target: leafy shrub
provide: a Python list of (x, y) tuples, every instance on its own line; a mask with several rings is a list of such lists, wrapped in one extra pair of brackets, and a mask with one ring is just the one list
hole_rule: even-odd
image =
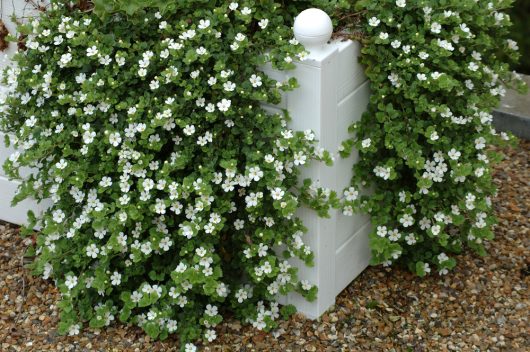
[[(113, 2), (123, 7), (101, 8), (106, 2), (95, 1), (95, 11), (101, 17), (55, 2), (48, 13), (20, 28), (27, 36), (27, 51), (16, 54), (15, 65), (8, 69), (3, 79), (10, 89), (1, 113), (1, 129), (12, 134), (6, 140), (21, 151), (13, 154), (3, 167), (10, 177), (23, 180), (15, 203), (28, 197), (53, 200), (53, 205), (41, 219), (31, 218), (43, 227), (37, 238), (35, 272), (54, 279), (62, 295), (60, 332), (75, 334), (86, 320), (92, 328), (102, 328), (117, 319), (139, 325), (153, 338), (163, 338), (176, 332), (184, 343), (201, 338), (211, 341), (215, 338), (215, 327), (229, 308), (241, 319), (262, 330), (274, 327), (280, 315), (292, 313), (292, 306), (280, 309), (274, 298), (293, 290), (312, 300), (318, 290), (308, 282), (298, 281), (296, 271), (285, 259), (295, 256), (310, 266), (314, 255), (302, 240), (305, 227), (294, 213), (307, 200), (320, 214), (325, 214), (334, 193), (311, 186), (308, 182), (298, 186), (298, 167), (316, 159), (331, 163), (329, 153), (318, 148), (313, 131), (294, 131), (287, 129), (288, 114), (269, 114), (260, 107), (260, 102), (279, 103), (282, 92), (296, 88), (296, 81), (277, 82), (256, 69), (267, 62), (279, 69), (289, 69), (306, 54), (293, 38), (288, 20), (273, 1), (231, 3), (210, 1), (146, 2)], [(38, 170), (24, 179), (19, 174), (25, 166)]]
[(509, 66), (496, 55), (500, 51), (507, 53), (508, 58), (515, 61), (519, 56), (516, 43), (506, 38), (511, 20), (503, 12), (513, 1), (505, 0), (486, 3), (472, 0), (417, 1), (393, 0), (374, 1), (363, 0), (356, 3), (364, 18), (363, 29), (366, 36), (362, 59), (373, 88), (369, 106), (361, 121), (351, 126), (354, 137), (343, 144), (345, 156), (354, 148), (360, 150), (361, 160), (355, 167), (353, 185), (368, 184), (375, 189), (374, 193), (343, 205), (345, 214), (356, 208), (371, 214), (373, 229), (371, 235), (372, 263), (388, 265), (399, 261), (421, 277), (431, 271), (431, 265), (443, 275), (456, 264), (449, 255), (468, 247), (484, 255), (484, 241), (493, 239), (492, 226), (495, 222), (491, 199), (495, 192), (490, 165), (500, 158), (487, 146), (512, 140), (511, 135), (496, 132), (492, 125), (492, 109), (497, 105), (507, 86), (515, 85), (524, 88), (519, 76), (509, 71)]

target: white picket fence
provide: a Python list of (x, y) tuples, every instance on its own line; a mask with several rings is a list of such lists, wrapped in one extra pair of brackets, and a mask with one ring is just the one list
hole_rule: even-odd
[[(322, 147), (330, 151), (336, 152), (342, 141), (348, 138), (348, 127), (354, 122), (359, 120), (367, 105), (370, 93), (369, 84), (358, 61), (360, 50), (360, 43), (349, 41), (335, 41), (327, 43), (330, 34), (328, 18), (323, 12), (309, 11), (309, 15), (299, 16), (295, 30), (298, 39), (308, 47), (311, 53), (306, 61), (297, 64), (296, 70), (289, 72), (279, 72), (265, 66), (262, 70), (275, 79), (282, 80), (292, 76), (297, 77), (300, 87), (292, 92), (286, 93), (278, 106), (264, 106), (272, 112), (277, 112), (281, 109), (287, 109), (292, 116), (291, 128), (298, 130), (312, 129), (316, 134)], [(370, 229), (370, 222), (366, 216), (356, 215), (349, 217), (336, 210), (331, 211), (331, 217), (327, 219), (320, 218), (311, 210), (301, 209), (298, 214), (309, 231), (305, 238), (315, 254), (315, 266), (310, 268), (295, 260), (291, 261), (299, 268), (300, 279), (305, 279), (318, 286), (318, 299), (313, 302), (308, 302), (298, 294), (294, 293), (280, 299), (280, 302), (293, 304), (309, 318), (317, 318), (335, 303), (336, 296), (357, 276), (368, 266), (370, 255), (368, 236)], [(340, 192), (349, 185), (352, 174), (352, 167), (359, 157), (355, 152), (349, 159), (336, 158), (333, 168), (318, 163), (304, 169), (301, 179), (310, 178), (325, 186)], [(17, 224), (26, 223), (26, 212), (30, 209), (38, 213), (45, 209), (45, 205), (39, 205), (31, 201), (26, 201), (15, 207), (10, 207), (10, 201), (18, 184), (7, 179), (0, 170), (0, 219)], [(0, 149), (0, 164), (14, 151), (6, 148), (1, 144)], [(318, 21), (324, 21), (324, 27), (318, 27)], [(20, 0), (13, 3), (20, 4), (26, 1)]]

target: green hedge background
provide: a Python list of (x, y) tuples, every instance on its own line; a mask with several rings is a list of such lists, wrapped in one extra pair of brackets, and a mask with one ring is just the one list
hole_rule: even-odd
[(519, 43), (520, 51), (522, 55), (519, 66), (515, 67), (515, 70), (521, 73), (530, 74), (530, 0), (517, 0), (514, 5), (511, 11), (511, 17), (514, 23), (512, 37), (515, 40)]

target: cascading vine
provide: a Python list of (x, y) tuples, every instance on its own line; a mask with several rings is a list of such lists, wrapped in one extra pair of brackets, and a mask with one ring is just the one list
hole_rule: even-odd
[[(261, 330), (274, 327), (280, 314), (289, 315), (294, 307), (278, 307), (275, 296), (295, 290), (311, 300), (318, 290), (311, 283), (297, 280), (297, 270), (285, 260), (295, 256), (310, 266), (314, 254), (303, 242), (304, 225), (294, 214), (306, 199), (319, 213), (325, 213), (335, 193), (298, 183), (298, 167), (315, 160), (331, 162), (331, 154), (319, 148), (312, 131), (291, 131), (287, 126), (288, 114), (268, 114), (260, 106), (260, 102), (279, 103), (282, 92), (296, 88), (296, 81), (276, 82), (257, 69), (268, 62), (278, 69), (289, 69), (306, 54), (292, 37), (291, 20), (274, 1), (228, 3), (224, 1), (146, 2), (116, 2), (116, 7), (106, 8), (105, 2), (95, 2), (94, 13), (55, 1), (46, 14), (19, 28), (26, 36), (26, 51), (18, 53), (3, 78), (10, 90), (2, 105), (1, 130), (10, 133), (8, 140), (18, 151), (3, 166), (10, 177), (23, 180), (15, 202), (29, 197), (52, 200), (53, 206), (30, 226), (42, 225), (36, 241), (34, 271), (54, 280), (62, 295), (60, 333), (77, 334), (84, 321), (92, 328), (106, 327), (115, 319), (140, 325), (152, 338), (163, 338), (177, 332), (184, 348), (195, 349), (189, 341), (216, 339), (215, 327), (227, 310)], [(26, 166), (37, 170), (24, 180), (18, 172)], [(277, 255), (276, 248), (282, 246), (284, 253)]]
[(486, 254), (482, 243), (493, 238), (492, 226), (495, 222), (491, 204), (496, 189), (492, 181), (491, 166), (499, 157), (488, 145), (509, 143), (514, 137), (503, 132), (499, 133), (492, 127), (492, 109), (497, 106), (508, 87), (526, 88), (518, 74), (510, 71), (508, 62), (515, 62), (519, 57), (516, 43), (508, 38), (510, 19), (503, 11), (510, 7), (512, 0), (491, 1), (459, 0), (432, 1), (422, 0), (388, 0), (380, 1), (362, 0), (357, 2), (358, 17), (336, 16), (344, 19), (343, 26), (357, 30), (360, 22), (352, 21), (362, 17), (363, 48), (361, 57), (373, 89), (370, 104), (361, 121), (350, 127), (354, 138), (343, 143), (343, 155), (348, 155), (354, 147), (360, 151), (361, 160), (355, 167), (354, 186), (368, 185), (373, 187), (374, 193), (343, 204), (344, 213), (360, 210), (370, 214), (373, 226), (371, 242), (373, 264), (389, 265), (395, 262), (406, 265), (410, 270), (423, 277), (434, 268), (441, 274), (445, 274), (457, 263), (450, 255), (468, 247), (481, 254)]

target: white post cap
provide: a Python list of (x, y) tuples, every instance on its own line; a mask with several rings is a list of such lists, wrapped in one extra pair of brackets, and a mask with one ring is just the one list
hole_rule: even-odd
[(311, 8), (303, 11), (296, 17), (294, 25), (294, 32), (295, 38), (309, 50), (311, 51), (320, 49), (330, 40), (333, 31), (333, 27), (331, 19), (326, 12), (316, 8)]

